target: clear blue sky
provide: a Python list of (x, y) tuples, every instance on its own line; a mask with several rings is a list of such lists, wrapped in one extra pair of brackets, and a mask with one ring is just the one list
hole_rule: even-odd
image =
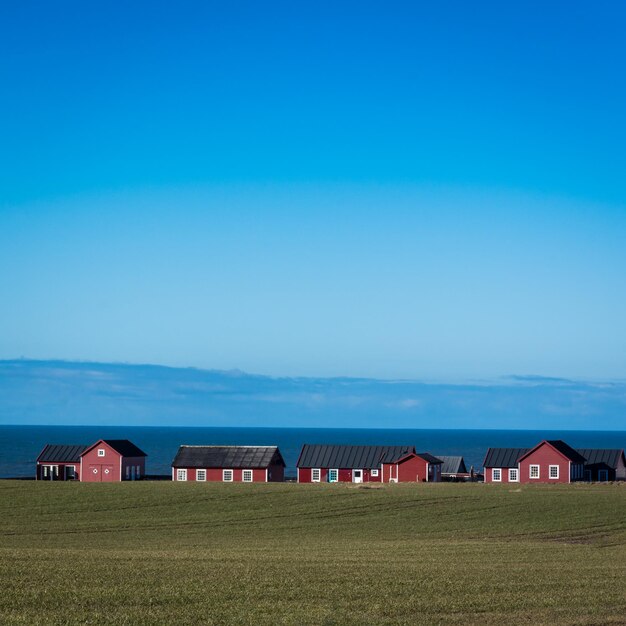
[(24, 1), (0, 5), (0, 356), (163, 363), (289, 375), (355, 375), (446, 379), (522, 374), (600, 378), (626, 378), (626, 6), (618, 2), (368, 3), (156, 3), (32, 3)]

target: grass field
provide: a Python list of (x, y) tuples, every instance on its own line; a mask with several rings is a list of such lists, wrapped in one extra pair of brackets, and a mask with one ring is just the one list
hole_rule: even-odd
[(593, 485), (513, 487), (476, 484), (394, 485), (374, 488), (348, 485), (239, 485), (150, 482), (105, 485), (0, 481), (0, 624), (396, 624), (626, 624), (626, 485)]

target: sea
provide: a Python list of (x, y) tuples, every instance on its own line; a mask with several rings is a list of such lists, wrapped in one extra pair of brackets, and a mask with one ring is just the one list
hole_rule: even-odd
[(298, 455), (303, 444), (414, 445), (418, 452), (429, 452), (435, 455), (459, 455), (464, 457), (468, 469), (472, 466), (479, 471), (488, 447), (531, 447), (545, 439), (562, 439), (575, 448), (626, 448), (626, 431), (472, 430), (430, 429), (372, 429), (258, 428), (95, 426), (34, 426), (0, 425), (0, 478), (33, 478), (35, 469), (35, 460), (46, 444), (91, 444), (100, 439), (129, 439), (147, 454), (146, 472), (148, 476), (171, 476), (171, 463), (180, 445), (278, 445), (287, 465), (286, 477), (295, 477)]

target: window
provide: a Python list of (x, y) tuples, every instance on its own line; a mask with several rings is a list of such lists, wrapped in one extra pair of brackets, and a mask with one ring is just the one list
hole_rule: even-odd
[(136, 478), (139, 479), (140, 477), (140, 466), (136, 466)]
[(50, 477), (50, 467), (46, 465), (43, 465), (42, 468), (42, 478), (46, 479)]
[(558, 479), (559, 477), (559, 466), (557, 465), (550, 465), (549, 468), (549, 478), (552, 479)]
[(243, 470), (243, 482), (253, 482), (253, 471), (251, 470)]
[(185, 469), (178, 469), (177, 472), (177, 481), (186, 481), (187, 479), (187, 470)]
[(196, 480), (199, 481), (206, 481), (206, 469), (197, 469), (196, 474)]
[(338, 469), (330, 469), (328, 473), (328, 482), (338, 482)]
[(529, 468), (529, 478), (532, 479), (539, 479), (540, 477), (540, 472), (539, 465), (530, 465)]
[(495, 482), (500, 482), (501, 480), (501, 469), (499, 468), (496, 468), (492, 469), (492, 480)]
[(371, 476), (374, 477), (378, 477), (379, 475), (379, 470), (377, 469), (372, 469), (371, 472)]
[(509, 471), (509, 482), (518, 482), (519, 478), (518, 473), (518, 469), (514, 468), (510, 468)]
[(232, 482), (233, 480), (233, 470), (228, 469), (224, 469), (226, 470), (223, 470), (223, 482)]
[(105, 455), (105, 450), (103, 449), (98, 449), (97, 454), (98, 457), (104, 457)]
[(75, 479), (75, 466), (66, 466), (66, 479), (71, 480)]
[(312, 469), (311, 472), (311, 481), (314, 482), (320, 482), (321, 478), (321, 470), (319, 469)]
[(609, 479), (608, 474), (608, 470), (599, 470), (598, 473), (598, 481), (601, 482), (607, 482)]

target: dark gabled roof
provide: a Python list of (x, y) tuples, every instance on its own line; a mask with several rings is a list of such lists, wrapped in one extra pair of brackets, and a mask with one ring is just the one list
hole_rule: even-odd
[(438, 458), (442, 460), (443, 464), (441, 470), (441, 474), (452, 474), (467, 473), (467, 469), (462, 456), (448, 456), (438, 455)]
[(282, 456), (277, 446), (196, 446), (182, 445), (172, 463), (172, 467), (230, 468), (242, 468), (263, 469), (275, 464), (286, 466)]
[(83, 451), (81, 456), (85, 454), (87, 451), (92, 449), (102, 442), (107, 444), (114, 450), (124, 457), (145, 457), (148, 455), (145, 453), (134, 444), (128, 440), (124, 439), (106, 440), (100, 440)]
[(441, 464), (444, 462), (438, 457), (433, 456), (429, 453), (424, 452), (420, 452), (415, 454), (428, 462), (428, 463), (433, 464)]
[(620, 460), (620, 456), (624, 460), (624, 449), (577, 449), (577, 452), (586, 459), (585, 465), (597, 465), (602, 464), (616, 470)]
[(306, 468), (366, 469), (378, 469), (382, 463), (392, 463), (409, 453), (416, 453), (413, 446), (387, 446), (351, 445), (304, 444), (297, 463), (297, 467)]
[(506, 468), (513, 467), (511, 468), (517, 467), (519, 458), (527, 453), (531, 449), (527, 448), (489, 448), (485, 457), (483, 464), (484, 467)]
[(577, 463), (584, 463), (586, 459), (562, 440), (545, 440), (536, 445), (536, 446), (525, 453), (522, 457), (528, 456), (529, 454), (533, 452), (545, 443), (551, 446), (572, 462)]
[(83, 444), (47, 444), (42, 451), (37, 459), (37, 462), (80, 462), (80, 457), (83, 451), (90, 447)]

